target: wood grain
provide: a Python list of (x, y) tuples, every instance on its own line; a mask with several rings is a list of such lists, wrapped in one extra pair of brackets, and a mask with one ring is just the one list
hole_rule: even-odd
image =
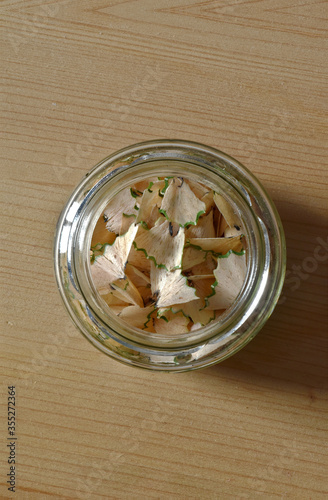
[[(1, 151), (2, 237), (1, 422), (0, 498), (167, 499), (327, 499), (327, 378), (328, 372), (327, 319), (327, 173), (325, 142), (327, 125), (326, 70), (324, 51), (327, 10), (324, 2), (312, 0), (302, 2), (223, 0), (92, 0), (1, 0), (1, 85), (3, 137)], [(263, 330), (244, 350), (222, 364), (203, 371), (172, 376), (140, 371), (115, 363), (88, 344), (69, 322), (53, 279), (52, 244), (56, 221), (69, 193), (86, 172), (106, 155), (129, 144), (156, 138), (179, 138), (193, 140), (217, 147), (243, 162), (263, 182), (277, 205), (286, 230), (289, 272), (281, 302)], [(7, 491), (7, 385), (17, 386), (17, 492), (12, 495)]]

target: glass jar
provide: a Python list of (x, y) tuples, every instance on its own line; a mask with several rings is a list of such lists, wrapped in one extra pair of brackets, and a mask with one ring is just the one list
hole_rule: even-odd
[[(246, 345), (258, 332), (272, 313), (281, 292), (285, 273), (286, 255), (284, 232), (278, 213), (272, 201), (257, 179), (237, 161), (216, 149), (196, 143), (176, 140), (158, 140), (133, 145), (116, 152), (99, 163), (85, 176), (68, 201), (58, 221), (54, 246), (55, 271), (58, 287), (68, 312), (76, 325), (89, 341), (103, 352), (117, 360), (131, 365), (149, 369), (178, 372), (206, 367), (224, 360)], [(127, 324), (114, 315), (95, 289), (91, 276), (90, 265), (90, 249), (92, 234), (97, 221), (110, 199), (123, 189), (136, 182), (155, 176), (179, 176), (200, 182), (219, 192), (228, 200), (240, 217), (247, 244), (247, 275), (242, 289), (233, 305), (221, 316), (203, 328), (183, 334), (166, 336), (144, 332)]]

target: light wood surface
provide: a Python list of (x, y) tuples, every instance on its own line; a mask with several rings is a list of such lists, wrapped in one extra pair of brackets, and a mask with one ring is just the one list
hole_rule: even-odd
[[(2, 297), (0, 430), (1, 434), (0, 497), (37, 500), (50, 498), (115, 499), (327, 499), (327, 255), (327, 166), (325, 162), (325, 132), (326, 122), (324, 35), (327, 6), (322, 1), (164, 0), (1, 0), (2, 120), (1, 176), (2, 180)], [(142, 371), (118, 364), (92, 347), (71, 324), (53, 280), (52, 244), (56, 221), (72, 189), (92, 166), (113, 151), (133, 143), (156, 138), (179, 138), (198, 141), (221, 149), (244, 163), (265, 184), (280, 212), (287, 235), (289, 273), (282, 301), (262, 331), (245, 349), (222, 364), (199, 372), (171, 375)], [(17, 444), (16, 494), (7, 492), (7, 386), (16, 385)]]

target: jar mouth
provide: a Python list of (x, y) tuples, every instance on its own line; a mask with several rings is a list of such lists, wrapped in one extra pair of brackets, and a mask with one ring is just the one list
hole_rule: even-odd
[[(80, 286), (86, 298), (88, 291), (92, 290), (92, 296), (87, 298), (87, 302), (92, 305), (92, 310), (107, 326), (116, 329), (124, 338), (152, 347), (166, 347), (174, 345), (175, 347), (188, 346), (204, 341), (208, 338), (213, 336), (213, 330), (215, 326), (215, 335), (225, 335), (228, 325), (235, 324), (247, 299), (245, 296), (250, 293), (249, 287), (250, 283), (256, 280), (256, 272), (259, 267), (258, 258), (261, 252), (256, 251), (256, 247), (263, 246), (260, 240), (256, 241), (254, 237), (254, 226), (258, 225), (251, 212), (244, 215), (247, 211), (248, 203), (245, 197), (241, 186), (237, 189), (222, 178), (218, 187), (217, 174), (211, 177), (204, 169), (197, 164), (187, 163), (180, 160), (165, 159), (167, 160), (146, 160), (134, 165), (127, 166), (123, 171), (112, 172), (113, 176), (99, 189), (93, 202), (92, 213), (96, 215), (95, 219), (90, 219), (90, 224), (84, 235), (80, 240), (84, 245), (81, 251), (85, 256), (84, 279), (80, 280)], [(111, 199), (118, 194), (117, 190), (122, 191), (134, 183), (162, 174), (166, 176), (181, 176), (193, 181), (206, 183), (209, 188), (217, 191), (220, 186), (222, 193), (234, 207), (239, 216), (243, 226), (246, 230), (246, 240), (248, 244), (247, 255), (254, 256), (248, 260), (248, 270), (244, 284), (235, 302), (221, 317), (207, 325), (193, 332), (166, 335), (155, 333), (144, 332), (123, 322), (113, 313), (97, 291), (92, 279), (90, 261), (88, 257), (93, 231), (98, 218)], [(143, 173), (147, 163), (147, 175)], [(233, 193), (233, 199), (227, 193)], [(116, 176), (115, 184), (112, 183)]]
[[(58, 286), (71, 317), (85, 336), (100, 349), (120, 361), (146, 368), (179, 371), (206, 366), (224, 359), (238, 350), (254, 337), (271, 313), (279, 297), (283, 282), (285, 269), (285, 241), (280, 219), (272, 202), (260, 184), (245, 167), (225, 154), (212, 148), (191, 142), (163, 140), (137, 144), (113, 154), (101, 162), (89, 172), (70, 198), (58, 222), (55, 243), (55, 269)], [(98, 293), (91, 278), (89, 252), (93, 230), (98, 219), (111, 197), (135, 181), (153, 176), (184, 176), (201, 183), (222, 194), (233, 205), (241, 220), (247, 243), (247, 274), (242, 288), (234, 304), (219, 318), (195, 331), (166, 336), (144, 332), (120, 320), (114, 315)]]

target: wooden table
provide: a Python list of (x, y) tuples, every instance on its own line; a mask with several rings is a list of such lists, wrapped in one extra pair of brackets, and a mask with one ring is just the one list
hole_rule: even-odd
[[(2, 235), (3, 299), (1, 341), (1, 498), (32, 499), (64, 498), (101, 499), (327, 499), (327, 326), (327, 167), (324, 163), (325, 91), (324, 27), (325, 3), (312, 1), (291, 3), (275, 0), (244, 2), (240, 0), (92, 0), (2, 0), (2, 94), (3, 112), (2, 173)], [(71, 324), (57, 291), (53, 275), (52, 243), (56, 220), (73, 187), (92, 166), (111, 152), (133, 143), (158, 138), (182, 138), (212, 145), (235, 157), (255, 173), (272, 195), (283, 219), (288, 245), (288, 275), (282, 301), (262, 331), (244, 350), (220, 365), (199, 372), (171, 375), (142, 371), (116, 363), (92, 347)], [(7, 386), (16, 386), (16, 494), (8, 492), (7, 401)]]

